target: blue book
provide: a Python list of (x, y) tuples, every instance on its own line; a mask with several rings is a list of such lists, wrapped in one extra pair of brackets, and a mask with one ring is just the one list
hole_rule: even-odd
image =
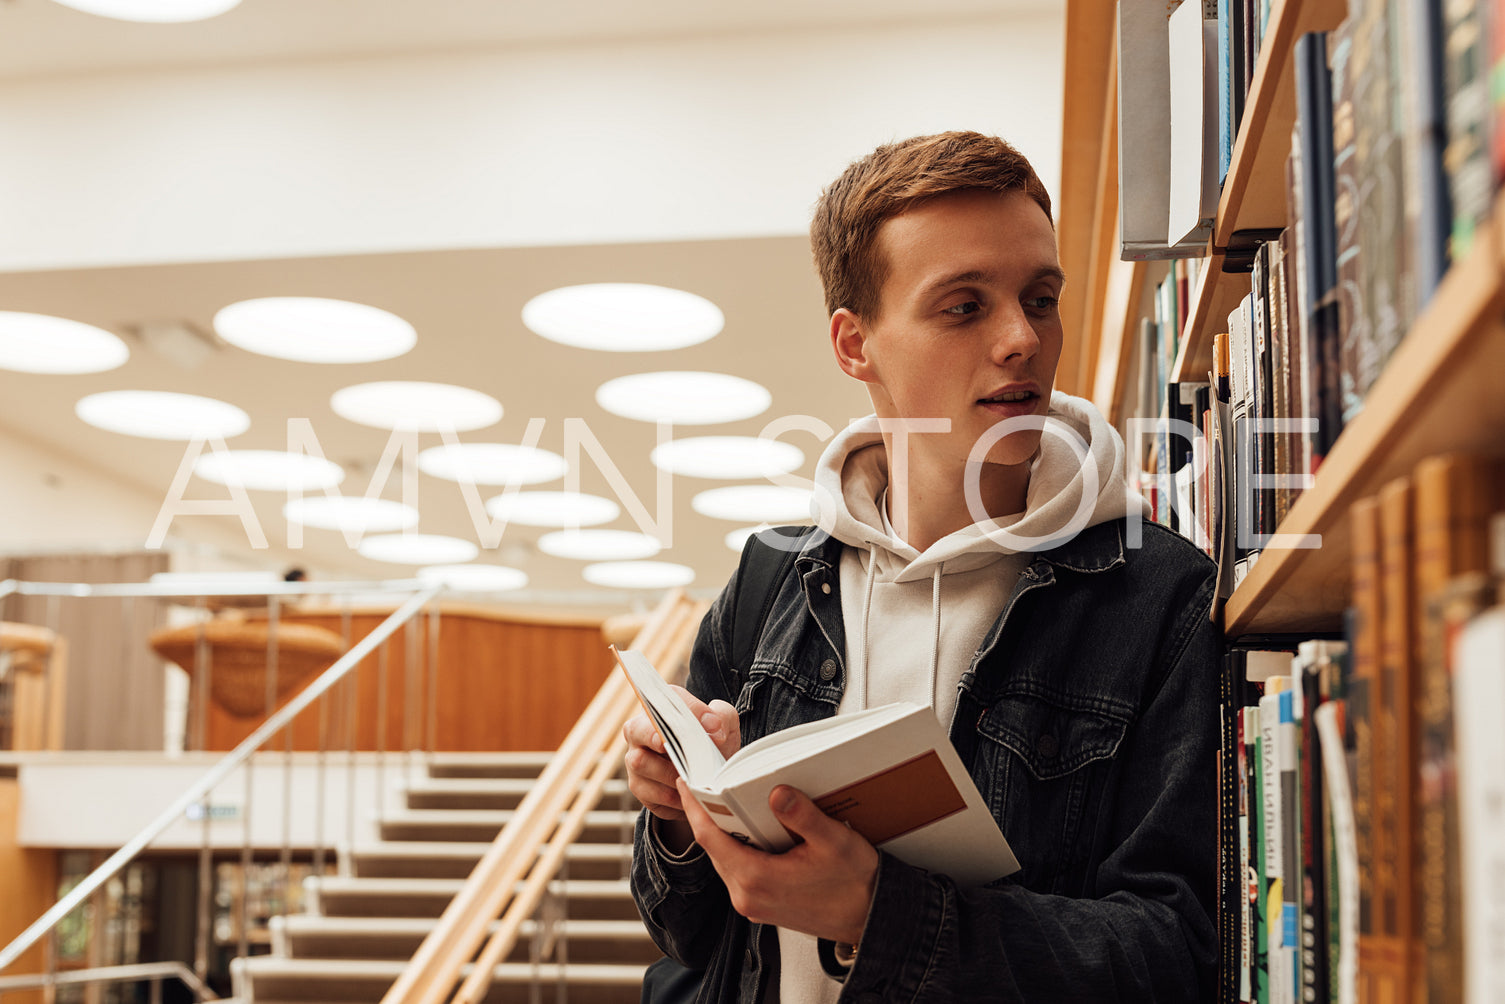
[(1220, 99), (1219, 108), (1219, 165), (1218, 176), (1220, 185), (1225, 179), (1229, 169), (1236, 126), (1233, 101), (1230, 8), (1230, 0), (1218, 0), (1218, 47), (1217, 80)]

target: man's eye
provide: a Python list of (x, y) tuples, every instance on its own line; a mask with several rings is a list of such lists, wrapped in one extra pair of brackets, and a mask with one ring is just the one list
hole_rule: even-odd
[(957, 315), (966, 315), (974, 313), (981, 309), (980, 304), (975, 301), (966, 301), (966, 302), (958, 304), (945, 308), (945, 312)]
[(1053, 296), (1045, 295), (1031, 298), (1026, 301), (1028, 305), (1037, 310), (1047, 311), (1055, 308), (1058, 304), (1058, 299)]

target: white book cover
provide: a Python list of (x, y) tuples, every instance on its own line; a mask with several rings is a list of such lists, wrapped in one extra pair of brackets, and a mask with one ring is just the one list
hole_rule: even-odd
[(1474, 618), (1461, 632), (1454, 651), (1454, 700), (1460, 824), (1465, 974), (1465, 1001), (1469, 1004), (1496, 1004), (1505, 999), (1505, 769), (1505, 729), (1500, 726), (1505, 710), (1505, 608), (1495, 607)]
[(1171, 201), (1173, 61), (1186, 65), (1176, 67), (1178, 80), (1184, 72), (1198, 79), (1197, 91), (1203, 90), (1204, 60), (1171, 52), (1170, 19), (1174, 13), (1190, 7), (1185, 17), (1196, 22), (1200, 39), (1205, 10), (1200, 0), (1185, 0), (1175, 9), (1164, 0), (1119, 0), (1117, 7), (1119, 48), (1118, 65), (1118, 124), (1121, 257), (1125, 260), (1150, 260), (1201, 255), (1207, 235), (1178, 243), (1170, 239), (1168, 228)]
[(1210, 238), (1219, 196), (1218, 169), (1217, 19), (1206, 20), (1200, 2), (1185, 0), (1169, 17), (1168, 31), (1171, 132), (1168, 199), (1169, 204), (1167, 241), (1170, 245), (1203, 244)]
[(847, 824), (877, 847), (910, 864), (947, 875), (962, 885), (979, 886), (1019, 871), (1019, 863), (931, 709), (903, 701), (788, 728), (756, 740), (724, 759), (691, 711), (640, 652), (616, 651), (617, 659), (664, 739), (667, 755), (702, 806), (722, 830), (763, 849), (779, 853), (794, 844), (768, 806), (769, 793), (782, 783), (806, 793), (826, 814)]

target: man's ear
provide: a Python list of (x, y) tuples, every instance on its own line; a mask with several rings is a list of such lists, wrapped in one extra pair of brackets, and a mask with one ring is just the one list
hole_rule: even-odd
[(830, 318), (830, 339), (839, 366), (847, 375), (867, 383), (877, 382), (876, 368), (869, 351), (867, 341), (868, 330), (863, 320), (848, 308), (839, 308)]

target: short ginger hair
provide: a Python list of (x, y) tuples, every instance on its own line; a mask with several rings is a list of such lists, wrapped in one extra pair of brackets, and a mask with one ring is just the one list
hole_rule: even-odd
[(843, 307), (862, 317), (877, 315), (888, 266), (876, 242), (881, 224), (927, 200), (956, 191), (1025, 192), (1053, 221), (1050, 197), (1027, 158), (1004, 140), (974, 132), (954, 131), (886, 144), (851, 164), (823, 193), (816, 205), (810, 233), (814, 261), (824, 289), (828, 317)]

